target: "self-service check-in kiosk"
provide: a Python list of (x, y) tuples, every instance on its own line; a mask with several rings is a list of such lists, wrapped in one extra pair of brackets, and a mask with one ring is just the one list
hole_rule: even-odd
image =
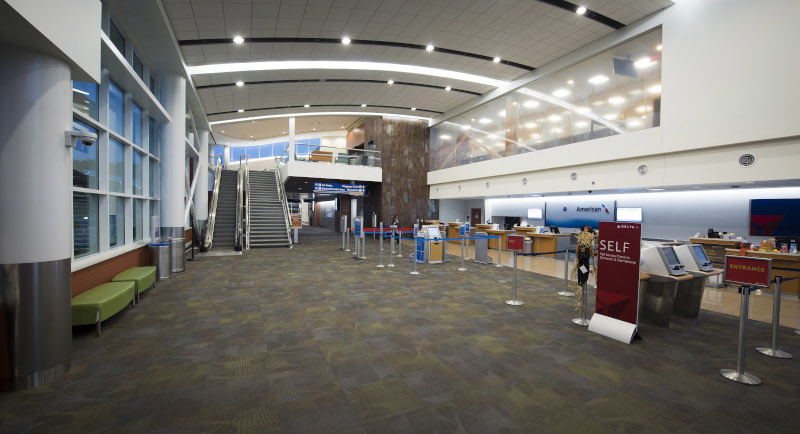
[(673, 309), (673, 313), (684, 317), (693, 318), (698, 318), (705, 287), (710, 276), (715, 276), (723, 274), (721, 270), (715, 270), (702, 245), (696, 244), (674, 246), (676, 254), (688, 273), (692, 275), (693, 279), (689, 280), (683, 280), (679, 282)]
[(425, 241), (424, 261), (431, 263), (442, 263), (444, 260), (444, 243), (438, 226), (430, 225), (424, 225), (419, 232), (419, 237), (423, 237), (430, 241)]
[(648, 273), (650, 277), (640, 295), (639, 318), (641, 322), (662, 327), (668, 327), (673, 309), (677, 290), (679, 282), (683, 280), (691, 280), (692, 276), (687, 273), (674, 250), (673, 246), (667, 246), (649, 243), (643, 243), (641, 250), (640, 261), (641, 271)]

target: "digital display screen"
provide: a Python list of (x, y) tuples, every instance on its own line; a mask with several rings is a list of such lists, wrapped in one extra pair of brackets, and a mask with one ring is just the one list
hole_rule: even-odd
[(677, 256), (672, 247), (665, 247), (661, 249), (669, 265), (679, 265), (680, 261)]
[(750, 235), (755, 236), (795, 236), (800, 235), (800, 199), (754, 199), (750, 201)]
[(532, 209), (528, 209), (528, 218), (531, 219), (542, 219), (543, 217), (543, 210), (540, 208), (536, 208)]
[(642, 208), (625, 208), (617, 207), (617, 222), (642, 223)]
[(440, 238), (440, 233), (439, 228), (431, 227), (429, 227), (428, 230), (428, 237), (431, 238)]
[(708, 262), (710, 262), (702, 246), (696, 245), (692, 247), (696, 256), (701, 263)]

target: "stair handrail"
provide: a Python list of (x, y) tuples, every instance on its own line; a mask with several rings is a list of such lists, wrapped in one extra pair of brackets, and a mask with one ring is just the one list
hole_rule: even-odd
[(288, 241), (290, 248), (292, 247), (291, 228), (291, 221), (288, 206), (288, 202), (283, 182), (281, 180), (280, 170), (274, 170), (278, 189), (279, 197), (281, 201), (284, 213), (287, 236)]
[(245, 156), (240, 156), (239, 165), (237, 172), (237, 181), (235, 217), (235, 249), (240, 252), (243, 248), (242, 212), (244, 188), (243, 163), (243, 158), (246, 158), (246, 154)]
[[(219, 196), (219, 192), (223, 163), (221, 154), (214, 157), (214, 163), (216, 164), (212, 194), (212, 200), (209, 212), (209, 217), (206, 223), (205, 232), (205, 238), (203, 242), (203, 247), (206, 251), (212, 248), (216, 214)], [(220, 163), (216, 163), (218, 159)]]
[(250, 219), (251, 204), (250, 197), (249, 170), (248, 163), (249, 157), (245, 155), (244, 166), (244, 173), (245, 199), (245, 203), (246, 211), (244, 223), (245, 233), (245, 239), (246, 249), (250, 250), (250, 226), (251, 228)]

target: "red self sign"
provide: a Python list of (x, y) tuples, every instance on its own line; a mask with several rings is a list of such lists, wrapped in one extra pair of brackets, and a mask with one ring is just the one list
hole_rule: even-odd
[(766, 287), (770, 286), (771, 268), (771, 259), (763, 258), (740, 256), (726, 256), (725, 263), (725, 281), (739, 284)]
[(639, 271), (641, 235), (641, 225), (634, 223), (600, 222), (599, 227), (600, 235), (598, 245), (598, 265), (596, 307), (596, 312), (606, 316), (637, 325), (638, 311)]
[(516, 235), (509, 235), (507, 238), (507, 250), (512, 251), (522, 252), (524, 244), (524, 237)]

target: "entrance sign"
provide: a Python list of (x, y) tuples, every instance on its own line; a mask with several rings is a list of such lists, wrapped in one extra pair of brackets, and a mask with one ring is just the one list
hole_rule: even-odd
[(338, 193), (364, 196), (366, 189), (366, 185), (351, 184), (325, 183), (315, 182), (314, 185), (314, 193)]
[(771, 259), (765, 258), (729, 255), (725, 257), (725, 282), (751, 286), (768, 287), (770, 284), (771, 270)]
[(507, 250), (511, 251), (522, 252), (524, 247), (524, 237), (517, 235), (507, 235)]
[(635, 325), (638, 323), (639, 263), (640, 265), (641, 225), (636, 223), (599, 222), (600, 234), (598, 246), (598, 265), (596, 307), (597, 313)]

